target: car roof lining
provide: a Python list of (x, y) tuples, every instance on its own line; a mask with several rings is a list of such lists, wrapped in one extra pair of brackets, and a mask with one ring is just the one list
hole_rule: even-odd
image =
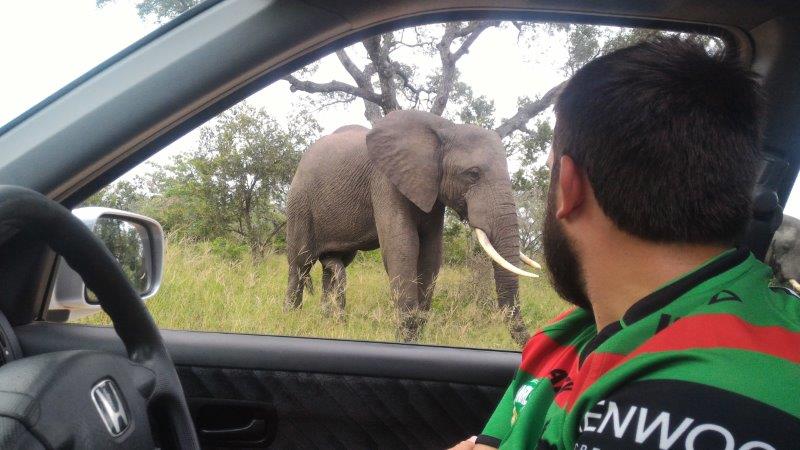
[[(653, 19), (675, 22), (706, 24), (725, 27), (729, 26), (750, 30), (780, 15), (786, 15), (797, 8), (795, 0), (705, 0), (701, 2), (689, 0), (607, 0), (602, 2), (582, 0), (506, 0), (492, 3), (492, 9), (499, 11), (516, 12), (535, 11), (539, 13), (578, 14), (586, 16), (613, 17), (620, 19)], [(479, 0), (410, 0), (391, 2), (373, 2), (361, 0), (305, 0), (305, 2), (327, 10), (338, 15), (358, 29), (375, 23), (375, 17), (391, 17), (395, 19), (424, 13), (486, 9), (486, 2)]]

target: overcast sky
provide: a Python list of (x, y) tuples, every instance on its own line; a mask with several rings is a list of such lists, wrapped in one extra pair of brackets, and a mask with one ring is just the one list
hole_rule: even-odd
[[(50, 94), (157, 27), (154, 23), (144, 22), (137, 16), (133, 0), (119, 0), (100, 9), (96, 8), (94, 0), (0, 0), (0, 48), (4, 63), (0, 75), (0, 125), (11, 120)], [(517, 98), (522, 95), (533, 97), (544, 92), (564, 78), (559, 69), (566, 56), (565, 44), (557, 38), (537, 39), (534, 48), (517, 44), (515, 30), (488, 29), (457, 64), (464, 82), (471, 86), (477, 95), (483, 94), (494, 101), (498, 118), (507, 117), (516, 111)], [(287, 82), (280, 81), (259, 91), (247, 100), (250, 104), (263, 107), (278, 120), (287, 117), (297, 107), (298, 95), (290, 93)], [(317, 113), (317, 117), (326, 133), (348, 123), (367, 123), (363, 116), (363, 104), (359, 101), (347, 106), (339, 107)], [(349, 82), (348, 76), (334, 56), (322, 60), (314, 79), (327, 81), (333, 78)], [(196, 129), (177, 141), (153, 158), (158, 161), (195, 146), (198, 134)], [(787, 213), (796, 216), (800, 215), (800, 196), (794, 189), (786, 209)], [(147, 166), (141, 166), (135, 172), (145, 170)], [(425, 60), (416, 63), (424, 68)]]

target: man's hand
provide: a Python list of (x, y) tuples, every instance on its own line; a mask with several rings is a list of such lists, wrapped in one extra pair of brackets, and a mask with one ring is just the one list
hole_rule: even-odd
[(479, 444), (475, 444), (477, 437), (473, 436), (468, 439), (450, 448), (449, 450), (496, 450), (496, 448), (485, 445)]
[(456, 445), (450, 448), (449, 450), (473, 450), (476, 446), (475, 442), (477, 438), (477, 436), (473, 436), (468, 439), (463, 441)]

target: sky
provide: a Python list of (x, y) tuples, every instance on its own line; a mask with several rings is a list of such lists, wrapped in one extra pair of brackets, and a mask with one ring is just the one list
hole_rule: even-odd
[[(159, 25), (141, 20), (136, 13), (135, 0), (117, 0), (98, 9), (94, 0), (0, 0), (0, 50), (4, 63), (0, 75), (0, 127), (49, 95), (154, 29)], [(471, 86), (477, 95), (482, 94), (495, 101), (497, 118), (508, 117), (516, 111), (517, 98), (522, 95), (532, 97), (542, 94), (565, 77), (559, 69), (566, 56), (566, 45), (556, 37), (537, 38), (535, 46), (521, 45), (516, 40), (516, 30), (492, 28), (483, 33), (458, 64), (464, 82)], [(287, 117), (300, 106), (301, 97), (289, 91), (287, 81), (278, 81), (256, 93), (246, 100), (251, 105), (264, 108), (279, 121)], [(358, 101), (349, 105), (332, 108), (314, 113), (326, 133), (348, 123), (368, 124), (363, 115), (363, 103)], [(196, 128), (151, 158), (155, 162), (164, 162), (173, 155), (195, 148), (200, 134)], [(321, 60), (312, 80), (325, 81), (336, 79), (350, 82), (349, 77), (333, 55)], [(788, 201), (786, 212), (794, 216), (800, 215), (800, 190), (795, 187)], [(144, 164), (131, 171), (128, 177), (145, 172), (151, 166)], [(416, 62), (424, 70), (426, 61), (420, 60)], [(358, 50), (354, 49), (351, 56), (358, 58)]]

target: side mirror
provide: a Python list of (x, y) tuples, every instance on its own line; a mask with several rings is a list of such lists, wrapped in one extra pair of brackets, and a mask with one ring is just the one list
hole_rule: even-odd
[[(120, 264), (131, 284), (139, 293), (143, 301), (155, 295), (160, 287), (163, 273), (164, 249), (164, 236), (162, 228), (158, 222), (148, 217), (115, 209), (99, 207), (86, 207), (73, 210), (73, 214), (77, 217), (100, 238)], [(85, 317), (101, 310), (98, 299), (85, 285), (82, 279), (66, 262), (63, 258), (59, 258), (56, 269), (55, 282), (51, 297), (47, 316), (48, 320), (63, 321)]]

